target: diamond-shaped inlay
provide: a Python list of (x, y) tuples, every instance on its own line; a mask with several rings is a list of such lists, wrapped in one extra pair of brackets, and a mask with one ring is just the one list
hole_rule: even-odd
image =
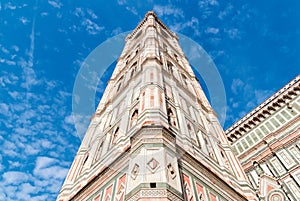
[(135, 180), (138, 174), (139, 170), (139, 165), (135, 164), (131, 172), (131, 176), (133, 180)]
[(156, 159), (152, 158), (147, 164), (149, 168), (150, 167), (151, 170), (153, 171), (158, 167), (159, 163)]

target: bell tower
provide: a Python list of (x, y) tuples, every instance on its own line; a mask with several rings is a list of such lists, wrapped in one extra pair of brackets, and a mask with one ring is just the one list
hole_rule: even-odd
[(163, 200), (184, 201), (182, 200), (196, 201), (255, 200), (254, 193), (250, 188), (243, 171), (231, 148), (214, 112), (210, 105), (185, 56), (179, 45), (177, 36), (167, 28), (153, 12), (148, 12), (132, 33), (127, 36), (125, 46), (94, 115), (91, 119), (88, 129), (59, 194), (57, 200), (61, 201), (72, 200), (108, 201)]

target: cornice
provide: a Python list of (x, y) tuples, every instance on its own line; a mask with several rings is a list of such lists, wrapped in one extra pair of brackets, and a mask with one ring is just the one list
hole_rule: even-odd
[(296, 97), (300, 96), (300, 74), (293, 79), (286, 85), (275, 93), (254, 109), (239, 120), (225, 131), (227, 137), (230, 142), (234, 142), (241, 137), (250, 130), (255, 127), (266, 119), (270, 116), (275, 112), (287, 105)]

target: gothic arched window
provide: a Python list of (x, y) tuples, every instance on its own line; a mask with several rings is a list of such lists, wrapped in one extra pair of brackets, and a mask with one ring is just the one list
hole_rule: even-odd
[(168, 60), (167, 65), (168, 70), (172, 75), (173, 73), (173, 67), (174, 65), (170, 62)]
[(182, 76), (183, 81), (186, 86), (188, 85), (187, 82), (187, 77), (183, 74), (181, 74)]
[(96, 154), (95, 161), (98, 161), (100, 158), (102, 153), (103, 143), (104, 145), (104, 140), (102, 139), (99, 143)]
[(114, 132), (114, 133), (112, 137), (113, 137), (112, 140), (112, 144), (115, 144), (116, 141), (119, 133), (119, 127), (117, 127)]
[(175, 54), (174, 55), (175, 59), (178, 63), (178, 56)]
[(131, 70), (130, 78), (132, 78), (134, 74), (134, 69)]
[(177, 127), (176, 116), (171, 108), (168, 108), (167, 112), (168, 116), (168, 120), (169, 124), (175, 127)]
[(138, 115), (138, 110), (137, 109), (132, 113), (130, 121), (130, 127), (134, 126), (135, 124), (136, 126)]
[(120, 78), (117, 83), (118, 83), (117, 92), (120, 90), (122, 84), (123, 76), (121, 77)]

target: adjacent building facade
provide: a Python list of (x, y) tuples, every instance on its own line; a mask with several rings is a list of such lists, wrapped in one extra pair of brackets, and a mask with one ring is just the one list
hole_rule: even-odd
[(72, 200), (105, 201), (141, 200), (204, 201), (230, 201), (257, 200), (255, 195), (237, 158), (234, 154), (217, 118), (179, 45), (177, 36), (166, 27), (153, 12), (148, 12), (145, 17), (131, 34), (127, 35), (125, 47), (118, 61), (101, 100), (93, 117), (80, 147), (58, 196), (57, 200), (62, 201)]
[(260, 200), (275, 201), (281, 201), (285, 200), (292, 201), (300, 201), (300, 77), (299, 75), (274, 94), (228, 129), (226, 131), (227, 138), (231, 143), (235, 153), (238, 157), (247, 176), (252, 186)]

